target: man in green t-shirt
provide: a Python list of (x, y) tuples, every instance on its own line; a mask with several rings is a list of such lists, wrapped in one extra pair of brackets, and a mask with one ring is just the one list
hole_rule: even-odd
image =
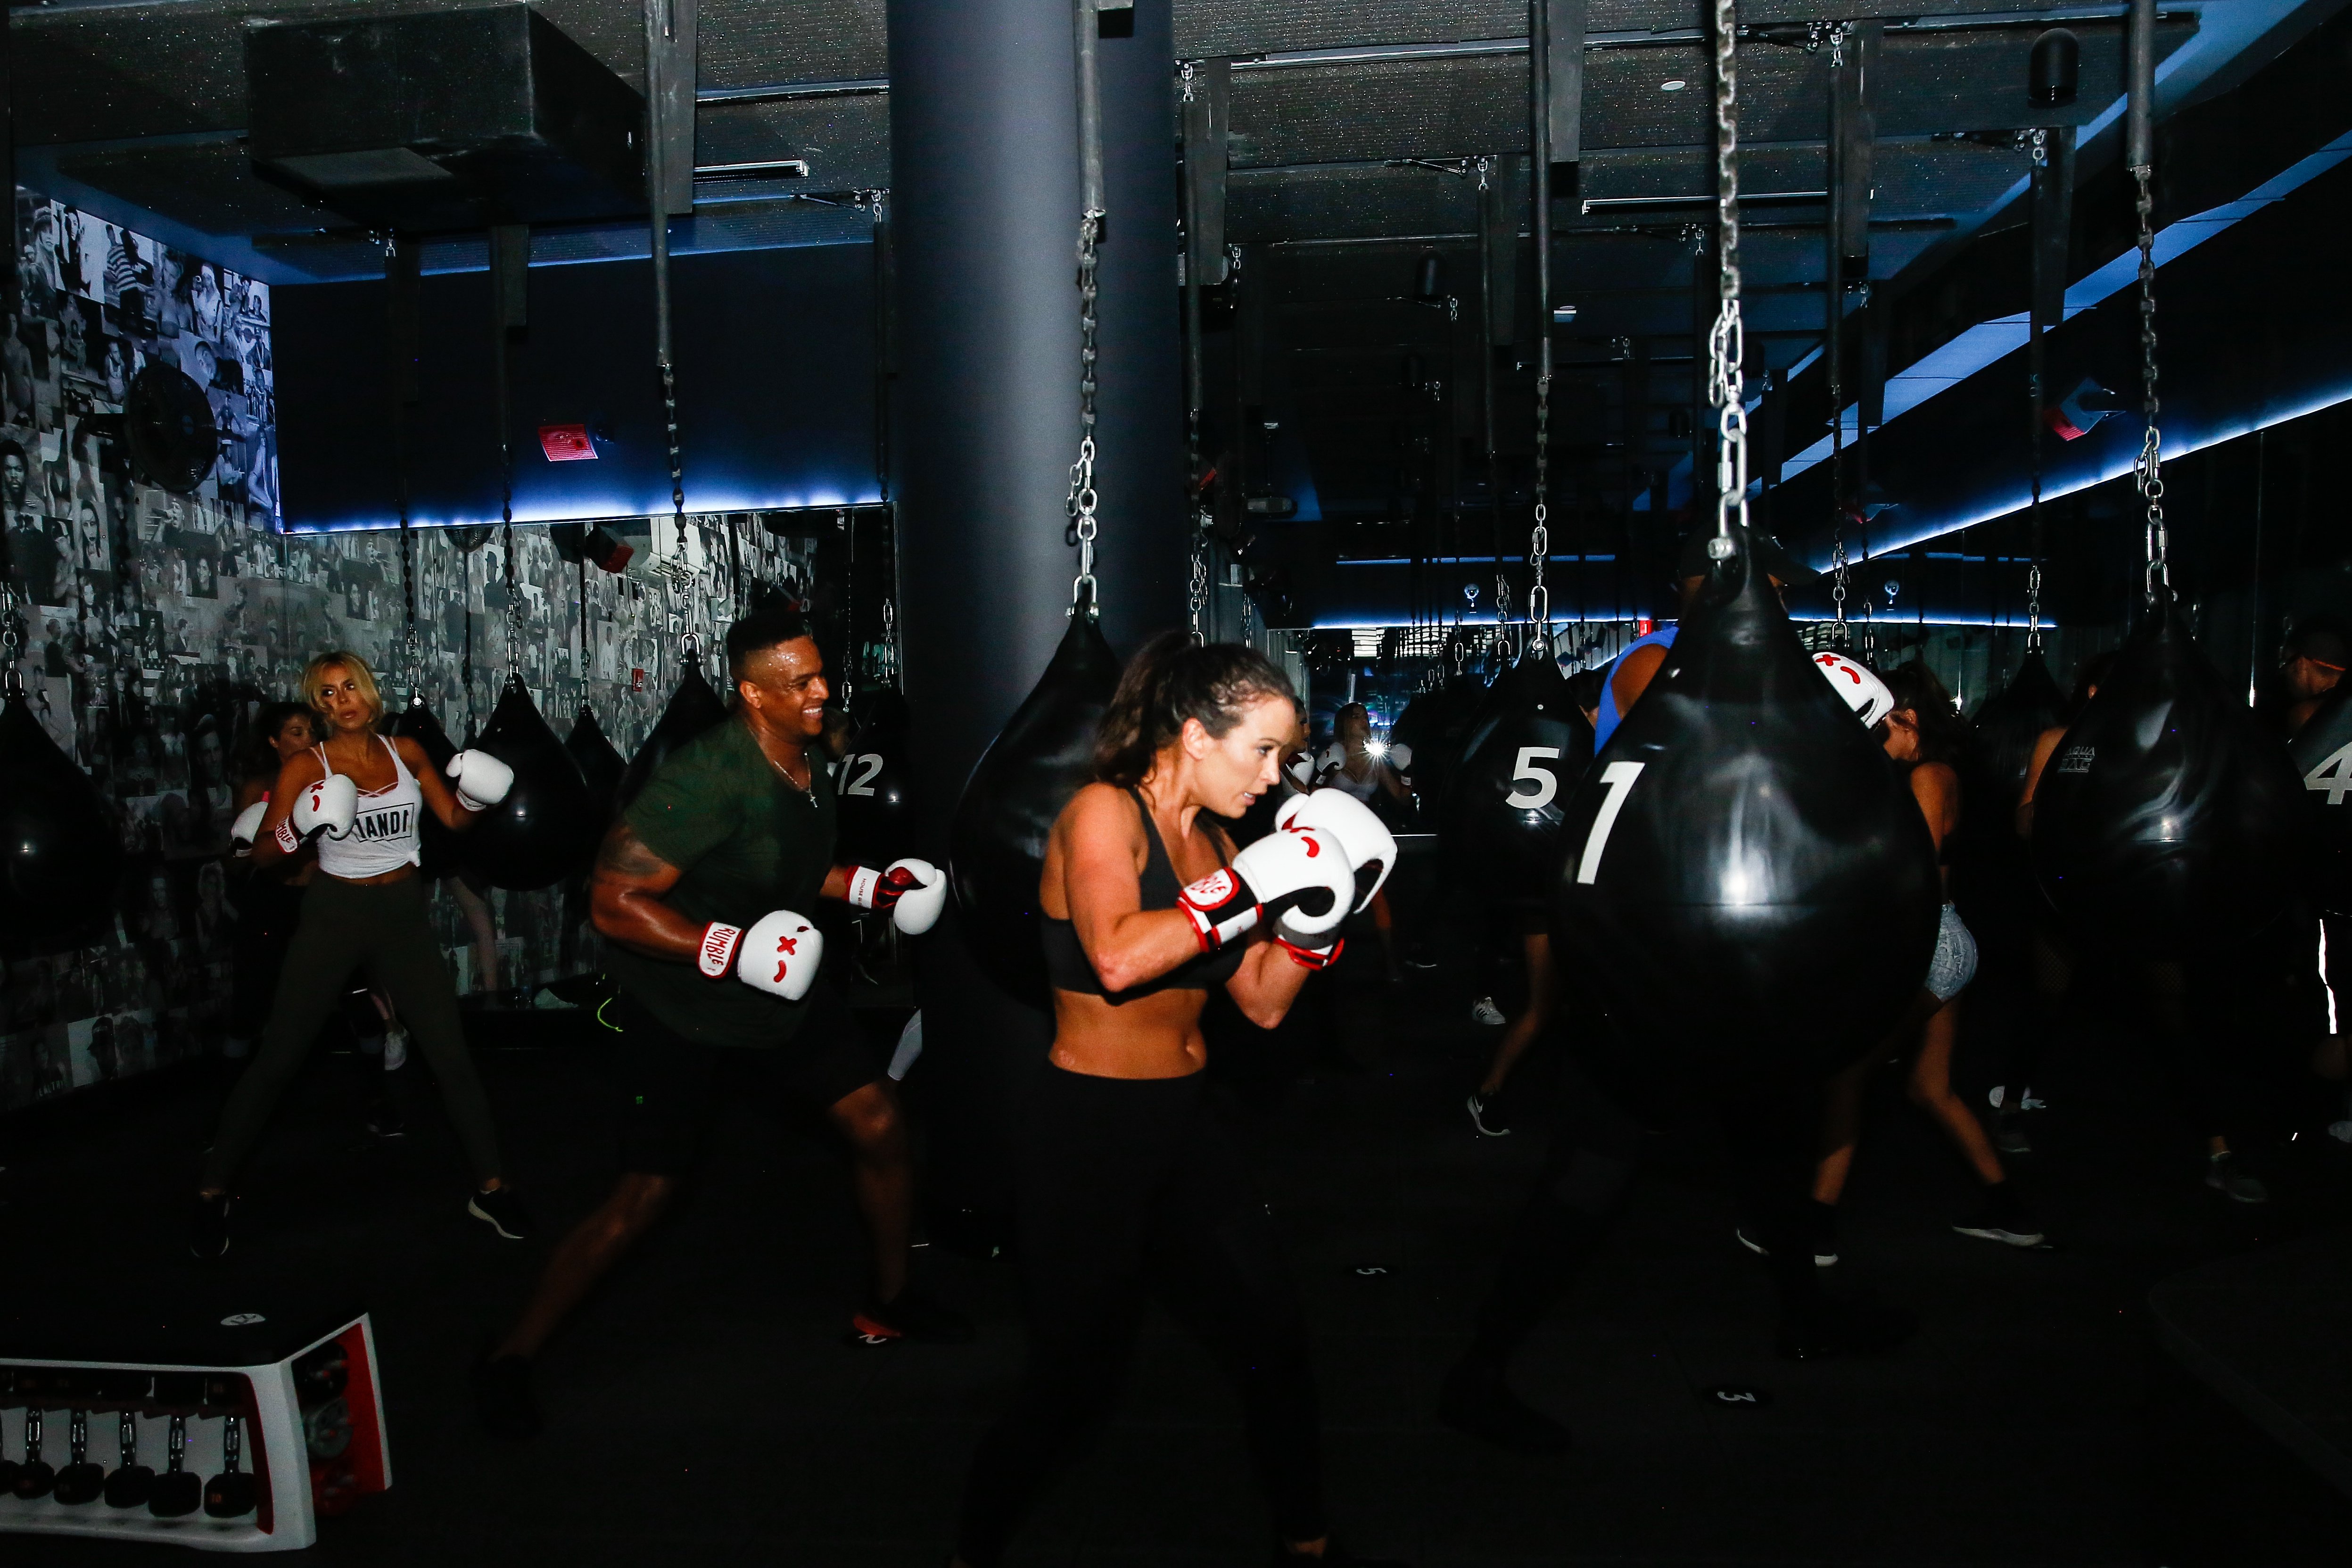
[(800, 612), (773, 606), (735, 623), (725, 642), (737, 699), (731, 717), (677, 750), (655, 772), (605, 837), (591, 882), (592, 920), (607, 940), (619, 995), (599, 1013), (616, 1037), (623, 1173), (605, 1203), (559, 1244), (521, 1317), (475, 1372), (478, 1418), (494, 1434), (526, 1437), (538, 1427), (530, 1363), (564, 1317), (666, 1210), (697, 1156), (702, 1128), (719, 1102), (721, 1069), (734, 1063), (763, 1068), (774, 1086), (826, 1115), (852, 1147), (857, 1198), (873, 1247), (872, 1294), (852, 1317), (852, 1331), (872, 1342), (906, 1338), (962, 1342), (972, 1336), (969, 1322), (907, 1286), (913, 1181), (906, 1138), (890, 1083), (857, 1035), (838, 986), (821, 969), (823, 939), (804, 913), (822, 897), (888, 912), (900, 931), (920, 935), (936, 921), (947, 893), (943, 874), (921, 860), (900, 860), (881, 870), (835, 863), (835, 807), (832, 782), (816, 752), (829, 693), (819, 650)]

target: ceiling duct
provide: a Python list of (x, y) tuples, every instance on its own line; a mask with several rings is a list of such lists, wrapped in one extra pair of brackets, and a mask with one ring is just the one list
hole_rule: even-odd
[(642, 129), (646, 109), (640, 94), (525, 4), (502, 4), (462, 10), (249, 25), (245, 38), (250, 154), (258, 174), (363, 226), (418, 232), (618, 218), (646, 212)]

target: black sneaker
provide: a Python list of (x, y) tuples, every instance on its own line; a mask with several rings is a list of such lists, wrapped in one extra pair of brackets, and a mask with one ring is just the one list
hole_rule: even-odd
[(478, 1191), (469, 1200), (467, 1210), (468, 1214), (490, 1226), (502, 1238), (513, 1241), (527, 1240), (532, 1233), (532, 1221), (510, 1187), (503, 1186), (497, 1189)]
[(1482, 1136), (1497, 1138), (1511, 1135), (1512, 1131), (1508, 1117), (1501, 1103), (1499, 1094), (1488, 1097), (1474, 1091), (1466, 1100), (1466, 1106), (1475, 1131)]
[(535, 1399), (531, 1364), (528, 1359), (516, 1355), (486, 1356), (472, 1368), (471, 1379), (477, 1425), (488, 1435), (514, 1441), (528, 1440), (541, 1430), (541, 1420)]
[(196, 1198), (189, 1211), (186, 1235), (189, 1250), (195, 1258), (209, 1261), (225, 1257), (230, 1244), (230, 1198), (224, 1194), (215, 1196)]
[(404, 1118), (397, 1105), (385, 1100), (369, 1105), (365, 1118), (366, 1130), (373, 1137), (387, 1141), (404, 1138), (405, 1133)]
[(1997, 1112), (1991, 1141), (1998, 1152), (2013, 1155), (2032, 1152), (2031, 1139), (2023, 1121), (2023, 1113), (2021, 1110), (2002, 1109)]
[(929, 1296), (910, 1286), (887, 1305), (868, 1302), (853, 1315), (852, 1338), (866, 1343), (879, 1344), (903, 1340), (937, 1343), (966, 1343), (975, 1339), (975, 1331), (969, 1320), (932, 1300)]
[(2005, 1181), (1985, 1188), (1975, 1208), (1952, 1227), (1959, 1234), (2022, 1248), (2041, 1246), (2046, 1238)]
[(1449, 1372), (1442, 1388), (1438, 1419), (1460, 1431), (1514, 1452), (1533, 1455), (1560, 1454), (1573, 1447), (1571, 1434), (1564, 1425), (1523, 1402), (1509, 1389), (1500, 1373), (1465, 1359)]

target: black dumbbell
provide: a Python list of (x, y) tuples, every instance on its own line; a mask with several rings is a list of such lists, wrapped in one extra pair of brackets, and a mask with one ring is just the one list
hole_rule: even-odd
[(119, 1467), (106, 1477), (102, 1496), (109, 1508), (128, 1509), (142, 1506), (152, 1494), (155, 1473), (149, 1468), (137, 1463), (137, 1427), (134, 1414), (127, 1408), (119, 1414)]
[(43, 1414), (38, 1405), (28, 1407), (26, 1414), (24, 1434), (26, 1455), (15, 1478), (11, 1490), (18, 1499), (34, 1500), (48, 1495), (55, 1483), (55, 1470), (41, 1458), (43, 1445)]
[(166, 1472), (154, 1477), (147, 1506), (151, 1514), (163, 1518), (180, 1517), (195, 1512), (202, 1503), (203, 1484), (200, 1477), (184, 1470), (186, 1427), (184, 1415), (175, 1412), (170, 1418)]
[(76, 1408), (71, 1414), (69, 1425), (69, 1462), (56, 1477), (53, 1494), (58, 1502), (68, 1506), (87, 1505), (99, 1498), (105, 1487), (106, 1474), (104, 1468), (87, 1459), (88, 1428), (87, 1412)]
[(215, 1518), (236, 1518), (256, 1510), (258, 1494), (258, 1477), (240, 1471), (241, 1418), (233, 1413), (225, 1418), (224, 1437), (224, 1472), (213, 1478), (205, 1488), (203, 1508), (206, 1515)]

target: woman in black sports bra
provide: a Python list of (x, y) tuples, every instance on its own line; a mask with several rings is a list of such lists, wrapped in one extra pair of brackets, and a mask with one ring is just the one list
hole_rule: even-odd
[(1318, 1418), (1305, 1327), (1274, 1221), (1202, 1088), (1206, 1049), (1199, 1022), (1211, 987), (1223, 985), (1250, 1020), (1268, 1028), (1283, 1018), (1310, 973), (1337, 958), (1339, 922), (1370, 896), (1356, 878), (1394, 847), (1358, 854), (1370, 839), (1294, 821), (1237, 854), (1203, 811), (1237, 817), (1274, 785), (1296, 723), (1290, 682), (1255, 650), (1231, 645), (1191, 646), (1181, 632), (1151, 642), (1129, 665), (1099, 731), (1096, 774), (1060, 814), (1049, 840), (1040, 890), (1056, 1026), (1052, 1050), (1016, 1111), (1016, 1247), (1031, 1350), (1016, 1407), (984, 1438), (967, 1479), (955, 1561), (966, 1568), (994, 1568), (1046, 1478), (1108, 1410), (1148, 1289), (1211, 1347), (1243, 1398), (1253, 1464), (1274, 1512), (1276, 1562), (1361, 1563), (1330, 1548), (1322, 1502)]

